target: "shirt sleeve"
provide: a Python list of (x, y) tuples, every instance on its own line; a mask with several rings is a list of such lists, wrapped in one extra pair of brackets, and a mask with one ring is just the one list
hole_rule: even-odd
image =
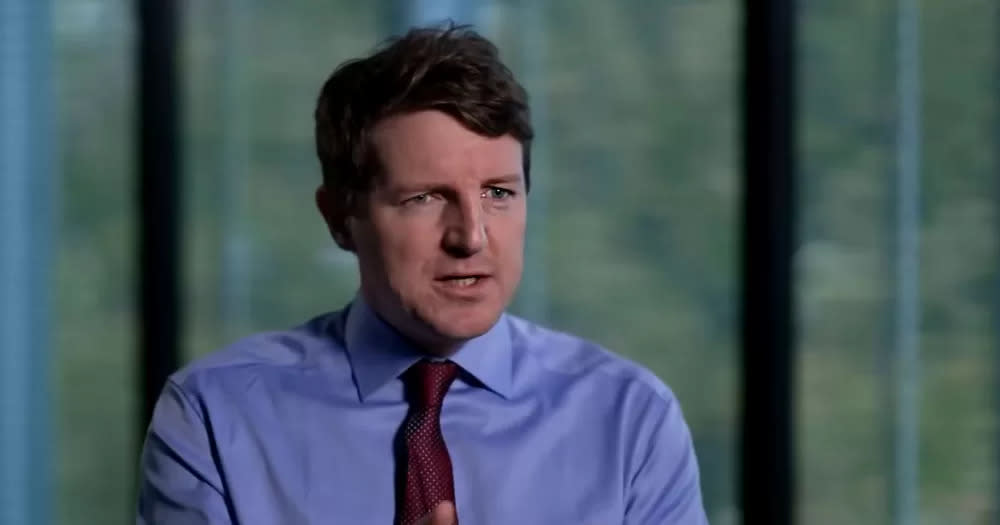
[(232, 524), (220, 474), (214, 460), (209, 429), (198, 407), (172, 379), (166, 385), (156, 405), (140, 459), (138, 496), (136, 516), (136, 525), (171, 525), (176, 524), (197, 525), (206, 524), (221, 525)]
[(703, 505), (700, 486), (700, 475), (689, 429), (683, 418), (679, 404), (672, 397), (666, 400), (654, 394), (653, 399), (641, 417), (642, 421), (638, 427), (633, 471), (626, 495), (626, 508), (624, 524), (629, 525), (708, 525)]

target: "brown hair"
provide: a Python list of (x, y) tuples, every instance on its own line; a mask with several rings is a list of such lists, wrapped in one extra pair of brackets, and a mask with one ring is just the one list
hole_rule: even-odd
[(322, 87), (315, 112), (315, 136), (317, 152), (321, 164), (324, 184), (334, 201), (332, 205), (341, 219), (358, 212), (359, 199), (369, 191), (379, 166), (370, 139), (375, 124), (388, 117), (415, 111), (431, 109), (446, 113), (472, 131), (488, 137), (511, 135), (521, 143), (526, 189), (529, 185), (530, 145), (533, 136), (526, 92), (499, 58), (498, 50), (492, 43), (468, 27), (449, 24), (443, 28), (414, 28), (404, 35), (384, 41), (370, 57), (345, 62), (337, 68)]

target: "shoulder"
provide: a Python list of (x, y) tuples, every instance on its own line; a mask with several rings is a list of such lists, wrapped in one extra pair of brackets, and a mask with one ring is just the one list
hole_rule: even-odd
[(323, 361), (334, 357), (342, 347), (342, 310), (324, 314), (289, 329), (257, 333), (243, 338), (193, 361), (171, 375), (168, 382), (186, 391), (193, 392), (204, 389), (206, 385), (222, 382), (228, 379), (273, 374), (292, 373), (320, 366)]
[(654, 404), (669, 405), (675, 401), (674, 393), (664, 382), (645, 366), (612, 351), (593, 341), (565, 332), (556, 330), (510, 315), (509, 320), (513, 345), (519, 358), (529, 366), (550, 377), (560, 377), (573, 383), (589, 383), (605, 392), (629, 392)]

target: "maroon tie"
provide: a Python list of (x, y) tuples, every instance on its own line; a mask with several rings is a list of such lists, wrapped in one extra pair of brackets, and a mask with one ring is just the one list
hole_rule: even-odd
[(454, 490), (451, 461), (441, 432), (440, 415), (443, 398), (458, 373), (458, 366), (451, 362), (437, 362), (421, 361), (409, 368), (403, 377), (411, 404), (409, 413), (403, 425), (403, 435), (406, 453), (406, 470), (402, 509), (400, 513), (400, 525), (409, 525), (431, 512), (436, 505), (444, 501), (454, 502)]

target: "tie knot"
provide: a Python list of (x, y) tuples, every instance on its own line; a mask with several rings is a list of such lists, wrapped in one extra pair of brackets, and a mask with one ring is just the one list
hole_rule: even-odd
[(438, 362), (433, 362), (426, 360), (422, 360), (409, 368), (404, 376), (404, 380), (411, 393), (411, 399), (421, 408), (437, 408), (441, 406), (444, 396), (459, 372), (456, 364), (450, 361)]

